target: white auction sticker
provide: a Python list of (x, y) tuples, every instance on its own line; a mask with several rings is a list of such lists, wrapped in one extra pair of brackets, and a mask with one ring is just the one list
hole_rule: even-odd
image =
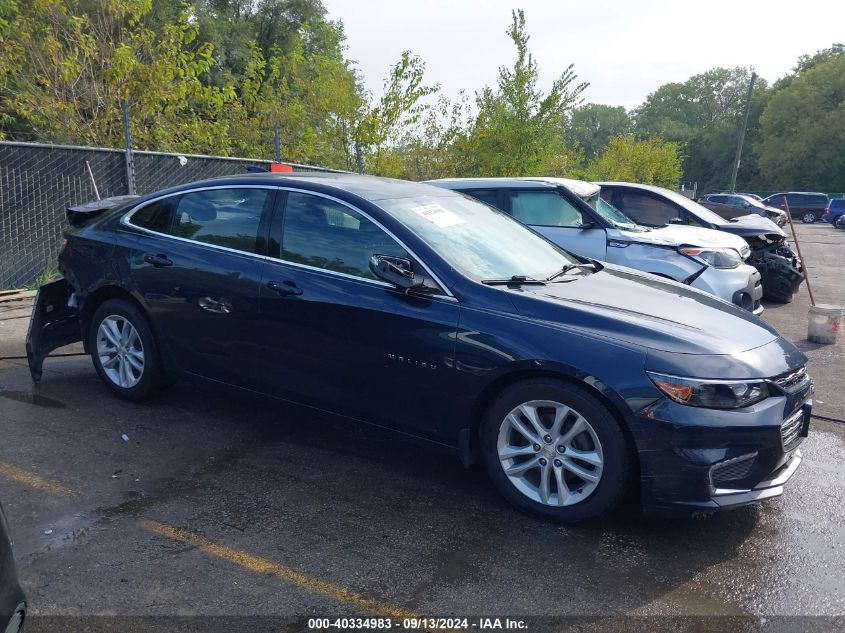
[(437, 226), (443, 228), (464, 223), (465, 221), (457, 215), (438, 204), (431, 204), (414, 207), (411, 210), (425, 218)]

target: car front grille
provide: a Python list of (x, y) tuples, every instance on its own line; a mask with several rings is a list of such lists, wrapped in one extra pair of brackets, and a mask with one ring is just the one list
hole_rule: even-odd
[(711, 471), (711, 479), (714, 486), (719, 487), (725, 487), (733, 485), (749, 476), (757, 462), (757, 454), (754, 453), (725, 461), (713, 467)]
[(796, 411), (783, 422), (781, 426), (781, 434), (783, 447), (785, 451), (791, 450), (801, 442), (801, 438), (800, 433), (802, 428), (804, 412), (803, 407)]
[(779, 388), (788, 393), (793, 393), (798, 391), (805, 387), (810, 381), (805, 368), (801, 367), (800, 369), (791, 373), (772, 379), (772, 382), (778, 386)]

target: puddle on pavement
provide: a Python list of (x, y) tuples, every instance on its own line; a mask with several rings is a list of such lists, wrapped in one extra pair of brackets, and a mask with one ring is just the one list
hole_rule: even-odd
[(7, 390), (0, 390), (0, 397), (7, 398), (19, 402), (30, 404), (41, 407), (52, 408), (63, 408), (66, 406), (63, 402), (48, 397), (21, 391)]

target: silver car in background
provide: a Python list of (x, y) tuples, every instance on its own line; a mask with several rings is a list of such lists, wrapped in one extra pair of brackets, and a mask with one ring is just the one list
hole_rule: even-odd
[(486, 178), (433, 180), (428, 183), (460, 192), (503, 210), (560, 246), (577, 255), (621, 265), (667, 278), (714, 295), (756, 314), (763, 312), (761, 276), (755, 268), (745, 263), (750, 254), (748, 243), (738, 236), (710, 229), (672, 224), (653, 228), (639, 225), (600, 197), (600, 186), (590, 182), (552, 177)]

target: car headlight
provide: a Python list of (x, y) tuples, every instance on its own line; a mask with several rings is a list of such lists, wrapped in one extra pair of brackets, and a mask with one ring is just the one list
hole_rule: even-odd
[(679, 252), (685, 255), (695, 258), (712, 267), (725, 269), (738, 267), (742, 262), (742, 258), (739, 252), (732, 248), (709, 248), (707, 249), (695, 247), (680, 247)]
[(731, 409), (749, 406), (765, 399), (770, 395), (766, 382), (758, 380), (743, 381), (709, 380), (680, 377), (651, 372), (646, 372), (661, 392), (671, 399), (679, 403), (690, 406), (721, 409)]

